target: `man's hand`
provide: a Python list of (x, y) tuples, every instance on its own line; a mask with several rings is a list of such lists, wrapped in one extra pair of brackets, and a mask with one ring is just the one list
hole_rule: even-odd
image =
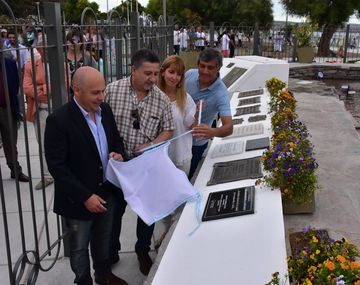
[(150, 143), (146, 143), (139, 145), (134, 148), (133, 151), (132, 151), (135, 156), (142, 154), (142, 151), (141, 150), (145, 148), (150, 146)]
[(193, 128), (193, 136), (200, 140), (207, 140), (214, 137), (215, 136), (215, 132), (213, 131), (216, 129), (210, 127), (205, 124), (199, 124)]
[(111, 158), (117, 161), (123, 161), (123, 158), (121, 154), (115, 152), (111, 152), (110, 154), (109, 152), (109, 158)]
[(102, 198), (95, 194), (92, 194), (84, 203), (85, 207), (91, 212), (94, 213), (100, 213), (105, 212), (107, 211), (107, 207), (102, 206), (106, 204), (106, 200), (105, 202)]

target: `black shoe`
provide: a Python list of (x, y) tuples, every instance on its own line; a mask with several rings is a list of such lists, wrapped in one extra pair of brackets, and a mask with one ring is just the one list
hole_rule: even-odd
[[(19, 181), (22, 182), (29, 182), (29, 177), (27, 176), (22, 172), (20, 172), (18, 178)], [(11, 173), (11, 178), (14, 179), (15, 179), (15, 173)]]
[(144, 275), (148, 275), (153, 264), (153, 263), (148, 253), (140, 253), (142, 254), (137, 254), (137, 257), (140, 264), (140, 266), (139, 268), (142, 274), (143, 273)]
[(118, 277), (112, 273), (111, 272), (105, 275), (97, 275), (95, 272), (95, 282), (100, 285), (128, 285), (128, 283), (124, 280)]

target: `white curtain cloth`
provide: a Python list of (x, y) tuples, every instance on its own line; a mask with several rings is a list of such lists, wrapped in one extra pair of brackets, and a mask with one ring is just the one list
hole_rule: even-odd
[(150, 150), (131, 160), (126, 162), (110, 159), (106, 171), (106, 178), (112, 183), (122, 189), (126, 201), (131, 208), (146, 224), (150, 225), (162, 219), (171, 213), (182, 204), (190, 200), (194, 200), (199, 199), (200, 195), (189, 181), (185, 173), (177, 168), (173, 163), (168, 156), (168, 147), (170, 143), (167, 143), (156, 148)]

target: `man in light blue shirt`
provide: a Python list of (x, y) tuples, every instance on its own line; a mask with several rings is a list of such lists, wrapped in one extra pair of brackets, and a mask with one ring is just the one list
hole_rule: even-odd
[[(219, 71), (222, 65), (222, 54), (217, 50), (212, 48), (208, 48), (199, 53), (198, 64), (198, 69), (192, 69), (186, 72), (185, 78), (186, 90), (192, 97), (197, 104), (201, 100), (204, 102), (201, 116), (201, 124), (194, 127), (193, 132), (194, 140), (193, 140), (191, 168), (189, 174), (189, 180), (192, 177), (197, 167), (208, 144), (208, 140), (214, 137), (225, 137), (232, 134), (233, 128), (228, 91), (225, 85), (219, 77)], [(212, 123), (219, 113), (222, 125), (215, 128), (210, 127)]]

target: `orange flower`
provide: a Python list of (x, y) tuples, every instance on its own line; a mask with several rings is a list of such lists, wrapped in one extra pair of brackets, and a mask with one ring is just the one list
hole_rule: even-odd
[(354, 261), (350, 263), (350, 267), (353, 269), (355, 269), (360, 268), (360, 262), (356, 261)]
[(335, 268), (335, 267), (334, 263), (328, 260), (326, 260), (325, 262), (324, 260), (324, 264), (329, 270), (333, 271)]
[(346, 261), (346, 260), (343, 256), (339, 255), (337, 255), (336, 259), (340, 262), (342, 263)]

